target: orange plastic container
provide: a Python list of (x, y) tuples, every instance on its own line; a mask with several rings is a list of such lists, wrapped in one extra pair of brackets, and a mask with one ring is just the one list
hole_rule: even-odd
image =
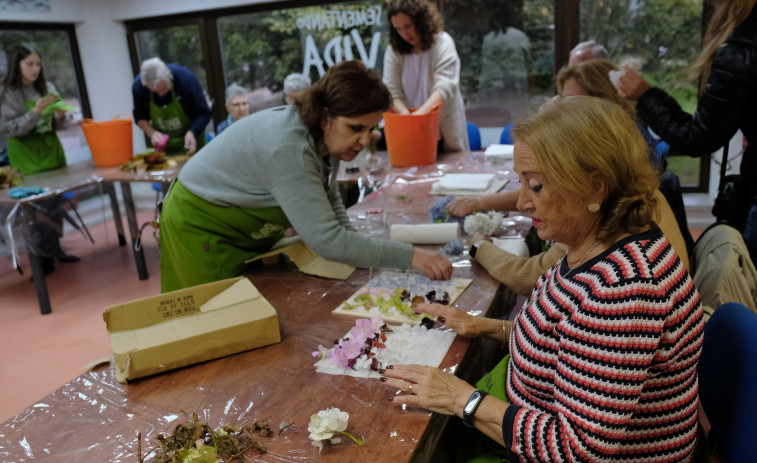
[(428, 113), (424, 115), (401, 115), (392, 111), (383, 113), (386, 143), (390, 162), (393, 166), (404, 167), (426, 165), (435, 163), (437, 159), (437, 148), (439, 136), (439, 113), (442, 105), (438, 105)]
[(80, 123), (91, 152), (94, 163), (99, 167), (109, 167), (122, 165), (132, 159), (133, 155), (132, 122), (131, 117), (127, 119), (119, 119), (123, 114), (119, 114), (110, 121), (98, 122), (91, 119), (85, 119)]

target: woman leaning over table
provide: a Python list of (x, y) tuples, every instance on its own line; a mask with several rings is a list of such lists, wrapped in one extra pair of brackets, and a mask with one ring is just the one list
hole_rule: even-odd
[[(58, 108), (64, 104), (54, 85), (45, 79), (41, 56), (29, 45), (18, 45), (10, 52), (7, 72), (0, 89), (0, 133), (8, 137), (8, 153), (10, 164), (25, 175), (66, 166), (66, 160), (63, 148), (55, 130), (71, 123), (73, 114)], [(54, 270), (54, 259), (64, 262), (78, 262), (78, 257), (69, 254), (61, 248), (59, 241), (62, 232), (61, 197), (55, 197), (48, 200), (37, 201), (36, 205), (45, 210), (47, 220), (32, 220), (30, 230), (31, 236), (27, 237), (27, 244), (31, 245), (35, 253), (43, 258), (43, 267), (46, 274)]]
[(417, 115), (427, 114), (439, 103), (444, 103), (438, 118), (444, 152), (469, 151), (464, 105), (459, 86), (461, 64), (453, 40), (443, 29), (442, 19), (434, 5), (426, 0), (390, 0), (387, 9), (390, 25), (390, 43), (385, 52), (383, 78), (392, 95), (392, 106), (394, 111), (400, 114), (411, 114), (410, 109), (417, 108), (411, 113)]
[(390, 105), (390, 95), (378, 76), (358, 61), (346, 61), (332, 67), (298, 99), (296, 104), (260, 111), (235, 123), (188, 161), (169, 192), (161, 214), (161, 265), (162, 291), (168, 291), (237, 275), (244, 271), (244, 261), (269, 250), (284, 234), (285, 229), (293, 227), (311, 249), (322, 257), (356, 266), (369, 267), (418, 268), (434, 279), (448, 279), (452, 273), (451, 263), (440, 254), (403, 243), (367, 237), (356, 232), (350, 223), (339, 194), (336, 178), (340, 161), (351, 161), (368, 145), (371, 132)]
[(699, 297), (686, 270), (653, 219), (657, 177), (647, 160), (647, 148), (632, 119), (619, 106), (599, 98), (579, 96), (565, 98), (515, 124), (514, 169), (522, 180), (518, 208), (531, 216), (541, 238), (566, 243), (568, 253), (542, 276), (513, 322), (474, 317), (454, 307), (422, 305), (416, 309), (443, 318), (447, 326), (464, 336), (486, 336), (509, 344), (509, 355), (475, 386), (439, 369), (416, 365), (394, 365), (383, 371), (385, 383), (407, 393), (393, 397), (393, 401), (460, 417), (494, 441), (492, 445), (479, 433), (479, 443), (452, 443), (459, 449), (476, 449), (472, 455), (520, 461), (635, 461), (658, 462), (687, 461), (697, 442), (698, 361), (701, 349), (703, 321)]

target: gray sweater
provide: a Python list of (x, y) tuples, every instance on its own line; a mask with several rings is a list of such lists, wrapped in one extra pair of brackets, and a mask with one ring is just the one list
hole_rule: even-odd
[[(10, 137), (20, 137), (29, 133), (37, 126), (41, 116), (31, 110), (26, 110), (26, 100), (36, 100), (41, 97), (34, 88), (33, 85), (23, 85), (21, 90), (6, 88), (0, 90), (1, 99), (0, 97), (0, 134)], [(62, 128), (69, 124), (73, 118), (73, 114), (67, 113), (65, 117), (59, 117), (56, 112), (55, 120), (56, 128)], [(48, 93), (58, 93), (55, 87), (51, 82), (47, 82), (47, 87)]]
[[(340, 161), (330, 157), (331, 169), (318, 154), (313, 137), (302, 123), (295, 106), (283, 106), (255, 113), (238, 121), (225, 130), (189, 160), (178, 176), (184, 186), (197, 196), (216, 205), (254, 209), (279, 206), (307, 245), (321, 257), (360, 267), (390, 267), (404, 269), (411, 265), (413, 247), (409, 244), (367, 237), (356, 232), (350, 223), (339, 194), (336, 178)], [(327, 177), (329, 186), (323, 186)]]

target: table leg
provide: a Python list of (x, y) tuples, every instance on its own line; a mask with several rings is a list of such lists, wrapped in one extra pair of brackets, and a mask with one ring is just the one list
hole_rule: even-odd
[(32, 275), (39, 304), (41, 313), (44, 315), (52, 312), (46, 282), (43, 266), (43, 258), (32, 252), (28, 251)]
[(144, 252), (141, 246), (137, 249), (136, 245), (139, 234), (139, 227), (137, 223), (135, 207), (129, 182), (120, 182), (126, 215), (131, 237), (132, 246), (138, 271), (139, 279), (142, 280), (149, 278), (144, 257)]
[[(43, 258), (32, 251), (31, 246), (27, 243), (27, 251), (30, 262), (32, 276), (36, 291), (41, 314), (45, 315), (52, 312), (45, 277), (43, 262)], [(30, 215), (29, 211), (23, 210), (21, 221), (25, 236), (31, 236), (29, 226), (29, 220), (23, 215)]]
[(106, 182), (108, 181), (102, 183), (103, 188), (108, 195), (110, 199), (112, 209), (113, 217), (117, 232), (120, 246), (126, 246), (126, 241), (119, 206), (113, 182)]

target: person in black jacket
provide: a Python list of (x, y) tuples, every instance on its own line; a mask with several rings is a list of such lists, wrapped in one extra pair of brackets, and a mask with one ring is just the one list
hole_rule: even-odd
[(735, 224), (747, 237), (750, 229), (745, 230), (748, 214), (753, 215), (757, 225), (757, 166), (757, 69), (757, 11), (755, 7), (756, 0), (712, 0), (714, 11), (706, 32), (701, 53), (691, 69), (691, 78), (700, 77), (700, 95), (698, 107), (694, 115), (685, 113), (673, 98), (662, 90), (652, 86), (632, 70), (626, 67), (624, 76), (620, 78), (618, 87), (620, 96), (637, 102), (637, 113), (641, 120), (674, 149), (692, 156), (700, 156), (712, 153), (729, 142), (739, 128), (747, 140), (752, 142), (744, 151), (740, 169), (745, 200), (741, 209), (735, 216)]

